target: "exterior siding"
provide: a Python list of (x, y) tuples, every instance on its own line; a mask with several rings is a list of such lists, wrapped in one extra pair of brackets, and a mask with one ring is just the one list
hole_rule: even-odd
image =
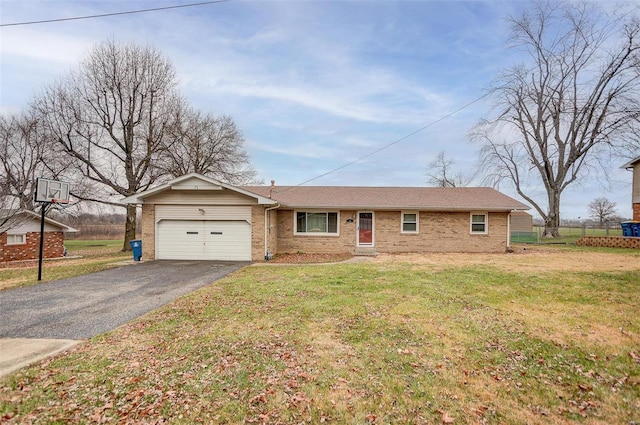
[(632, 184), (632, 204), (640, 204), (640, 161), (633, 167)]
[(532, 217), (530, 214), (523, 212), (512, 212), (511, 215), (511, 232), (533, 232), (533, 222)]
[[(252, 227), (252, 261), (258, 261), (264, 259), (264, 207), (257, 204), (256, 200), (228, 190), (216, 191), (167, 191), (148, 198), (142, 206), (142, 226), (143, 258), (154, 259), (156, 252), (156, 240), (155, 235), (157, 222), (163, 219), (227, 220), (250, 220)], [(205, 214), (200, 213), (199, 208), (205, 209)]]
[[(11, 261), (32, 260), (39, 258), (39, 253), (40, 233), (39, 232), (30, 232), (26, 233), (26, 244), (6, 245), (7, 239), (7, 234), (3, 233), (0, 237), (0, 261), (5, 262)], [(45, 232), (44, 236), (43, 253), (43, 258), (58, 258), (63, 257), (64, 250), (63, 245), (64, 237), (62, 231), (56, 232)]]
[(145, 199), (145, 203), (172, 205), (192, 205), (196, 206), (217, 205), (248, 205), (257, 204), (256, 200), (247, 196), (227, 190), (213, 191), (193, 190), (189, 191), (185, 190), (181, 191), (172, 190), (168, 190), (149, 197)]
[[(464, 252), (505, 252), (507, 247), (507, 227), (508, 213), (488, 213), (488, 234), (470, 234), (470, 212), (419, 212), (419, 233), (415, 234), (401, 233), (401, 211), (374, 211), (374, 251), (381, 253), (395, 253)], [(294, 235), (294, 216), (292, 210), (279, 210), (277, 224), (277, 253), (293, 253), (297, 252), (316, 253), (352, 253), (356, 252), (357, 211), (339, 211), (339, 236)], [(348, 223), (347, 218), (354, 218), (354, 222)]]
[(241, 220), (252, 221), (251, 206), (229, 206), (225, 205), (221, 206), (189, 205), (156, 205), (155, 210), (155, 218), (156, 222), (167, 219), (176, 220)]

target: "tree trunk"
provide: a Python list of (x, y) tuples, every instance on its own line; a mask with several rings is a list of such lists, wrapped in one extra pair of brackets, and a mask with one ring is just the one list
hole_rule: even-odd
[(549, 238), (555, 238), (560, 237), (559, 229), (560, 227), (560, 192), (554, 188), (548, 188), (548, 213), (544, 219), (545, 228), (542, 237)]
[(125, 226), (125, 235), (124, 242), (122, 250), (123, 252), (127, 251), (131, 251), (130, 241), (136, 239), (136, 228), (137, 210), (135, 205), (126, 205), (127, 212), (127, 216)]

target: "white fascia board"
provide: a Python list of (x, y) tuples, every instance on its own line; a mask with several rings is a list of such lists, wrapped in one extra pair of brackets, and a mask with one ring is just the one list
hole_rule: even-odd
[[(78, 230), (74, 228), (52, 219), (45, 216), (45, 223), (58, 227), (60, 227), (63, 232), (73, 233), (78, 232)], [(41, 215), (35, 212), (27, 210), (25, 210), (21, 213), (25, 214), (30, 215), (39, 220), (41, 219)]]
[[(208, 184), (233, 191), (255, 199), (262, 205), (271, 205), (276, 204), (276, 201), (263, 197), (259, 195), (239, 188), (196, 173), (191, 173), (179, 177), (156, 187), (145, 191), (122, 199), (121, 202), (125, 204), (143, 204), (145, 198), (166, 190), (186, 190), (188, 189), (178, 187), (179, 183), (192, 178), (196, 178)], [(213, 190), (212, 188), (210, 189), (202, 189), (205, 190)]]

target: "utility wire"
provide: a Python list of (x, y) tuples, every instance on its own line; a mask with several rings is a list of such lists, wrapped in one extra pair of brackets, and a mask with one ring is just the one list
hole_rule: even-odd
[(345, 168), (384, 150), (405, 140), (446, 119), (452, 116), (478, 102), (491, 94), (489, 91), (487, 93), (471, 101), (457, 109), (449, 113), (410, 133), (369, 153), (350, 162), (298, 184), (279, 191), (284, 192), (290, 189), (301, 186), (313, 181), (321, 178)]
[(16, 22), (14, 23), (0, 24), (0, 27), (18, 26), (47, 23), (59, 22), (77, 20), (89, 19), (103, 17), (141, 13), (166, 10), (172, 9), (192, 7), (212, 4), (226, 2), (231, 0), (213, 0), (215, 1), (210, 1), (195, 3), (180, 5), (153, 8), (111, 13), (83, 16), (64, 18), (34, 21)]

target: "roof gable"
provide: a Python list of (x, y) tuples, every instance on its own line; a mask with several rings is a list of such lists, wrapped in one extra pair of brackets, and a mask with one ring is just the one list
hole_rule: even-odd
[(270, 205), (276, 203), (272, 200), (255, 193), (250, 192), (242, 188), (236, 187), (196, 173), (191, 173), (179, 177), (168, 182), (147, 190), (125, 198), (120, 201), (126, 204), (143, 204), (145, 199), (162, 192), (170, 190), (183, 191), (191, 191), (195, 190), (202, 191), (217, 191), (228, 190), (256, 199), (259, 204), (265, 204)]
[[(74, 233), (79, 231), (72, 227), (45, 216), (45, 223), (51, 226), (55, 227), (59, 229), (63, 232)], [(41, 215), (35, 212), (27, 210), (22, 210), (13, 214), (22, 216), (29, 220), (37, 222), (39, 224), (41, 219)], [(15, 226), (20, 221), (12, 220), (10, 228), (0, 228), (0, 231), (5, 231), (9, 230)]]
[(636, 158), (631, 160), (619, 168), (623, 169), (631, 169), (636, 165), (640, 163), (640, 157), (638, 157)]

